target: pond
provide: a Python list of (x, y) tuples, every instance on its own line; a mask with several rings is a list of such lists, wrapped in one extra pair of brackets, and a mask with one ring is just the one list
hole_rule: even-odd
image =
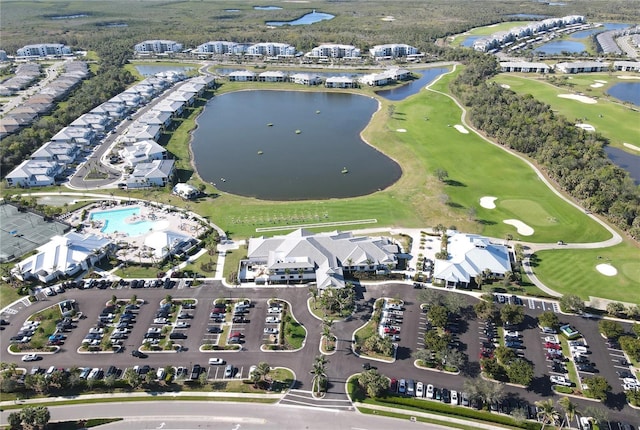
[(534, 53), (541, 53), (553, 55), (560, 54), (564, 52), (573, 53), (580, 53), (586, 51), (586, 47), (583, 43), (575, 41), (567, 40), (559, 40), (555, 41), (549, 42), (540, 46), (533, 50)]
[(446, 72), (450, 69), (444, 68), (430, 68), (432, 69), (416, 70), (414, 72), (421, 74), (421, 77), (410, 82), (402, 86), (393, 89), (378, 91), (377, 94), (389, 100), (396, 101), (404, 100), (406, 98), (419, 92), (423, 88), (439, 76)]
[(186, 72), (194, 69), (192, 67), (182, 66), (160, 65), (136, 65), (135, 67), (138, 72), (143, 76), (152, 76), (158, 73), (169, 72), (167, 71)]
[(293, 26), (302, 25), (309, 25), (314, 23), (332, 19), (336, 17), (331, 14), (317, 12), (314, 10), (313, 12), (306, 14), (299, 18), (295, 20), (289, 21), (270, 21), (266, 22), (266, 25), (273, 26), (282, 26), (289, 25)]
[(614, 147), (606, 146), (604, 149), (610, 159), (614, 164), (628, 172), (636, 185), (640, 185), (640, 155), (635, 155)]
[(296, 200), (342, 198), (365, 195), (390, 186), (401, 177), (401, 169), (398, 164), (363, 141), (359, 135), (378, 108), (378, 103), (374, 98), (354, 94), (294, 91), (267, 91), (257, 90), (223, 94), (209, 101), (204, 111), (198, 119), (191, 146), (197, 171), (204, 180), (215, 184), (221, 191), (268, 200)]
[(479, 39), (488, 36), (481, 36), (478, 35), (474, 36), (469, 36), (466, 38), (464, 40), (461, 44), (461, 46), (466, 47), (473, 47), (474, 42)]
[(640, 82), (622, 82), (614, 85), (605, 91), (606, 93), (624, 102), (628, 102), (640, 107)]

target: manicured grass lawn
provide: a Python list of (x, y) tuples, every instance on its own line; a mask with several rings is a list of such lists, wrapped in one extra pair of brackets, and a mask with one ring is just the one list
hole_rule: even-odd
[[(625, 242), (614, 247), (599, 249), (571, 250), (553, 250), (536, 252), (540, 264), (535, 270), (541, 281), (554, 290), (566, 294), (576, 294), (586, 300), (591, 296), (606, 298), (631, 303), (640, 303), (640, 249), (629, 242)], [(617, 268), (618, 274), (611, 277), (603, 275), (596, 270), (596, 265), (608, 263)]]
[[(637, 125), (638, 119), (638, 113), (632, 110), (631, 105), (626, 105), (614, 98), (605, 94), (605, 90), (615, 84), (624, 81), (617, 78), (614, 74), (604, 73), (600, 74), (587, 74), (568, 76), (566, 82), (569, 86), (554, 86), (543, 76), (531, 75), (501, 74), (494, 78), (497, 83), (509, 85), (513, 91), (523, 94), (530, 94), (536, 99), (549, 105), (556, 111), (571, 121), (593, 125), (597, 132), (608, 138), (613, 146), (623, 148), (622, 142), (640, 145), (640, 138)], [(561, 98), (557, 95), (582, 93), (586, 96), (598, 99), (596, 104), (586, 104), (576, 100)], [(603, 87), (597, 88), (590, 87), (597, 80), (606, 81)], [(559, 80), (565, 76), (557, 76)]]
[(455, 37), (451, 43), (452, 46), (458, 46), (469, 36), (485, 36), (490, 35), (499, 31), (506, 31), (512, 28), (520, 26), (525, 26), (530, 22), (526, 21), (514, 21), (512, 22), (506, 22), (480, 27), (475, 28), (469, 31)]

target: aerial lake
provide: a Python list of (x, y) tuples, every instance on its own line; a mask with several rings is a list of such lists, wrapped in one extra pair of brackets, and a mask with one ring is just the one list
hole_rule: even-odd
[(586, 50), (586, 46), (580, 42), (568, 40), (559, 40), (546, 43), (533, 50), (534, 53), (541, 53), (554, 55), (556, 54), (560, 54), (564, 52), (573, 53), (580, 53)]
[(622, 82), (614, 85), (607, 90), (606, 89), (606, 93), (622, 101), (631, 103), (637, 106), (640, 106), (640, 82)]
[(313, 12), (306, 14), (299, 18), (295, 20), (289, 21), (270, 21), (266, 22), (266, 25), (273, 26), (282, 26), (289, 25), (294, 26), (303, 25), (307, 25), (322, 21), (330, 20), (336, 17), (334, 15), (325, 13), (317, 12), (314, 10)]
[(268, 91), (258, 90), (227, 93), (211, 99), (197, 121), (199, 127), (193, 132), (192, 149), (196, 168), (200, 176), (224, 192), (267, 200), (304, 200), (354, 197), (369, 194), (392, 185), (401, 177), (401, 169), (398, 164), (362, 140), (360, 134), (378, 108), (378, 102), (373, 98), (354, 94), (295, 91)]
[(420, 73), (421, 77), (394, 89), (378, 91), (377, 94), (391, 101), (399, 101), (417, 93), (440, 75), (449, 71), (447, 68), (431, 68), (433, 69), (415, 70), (411, 72)]
[(628, 172), (636, 185), (640, 185), (640, 155), (635, 155), (614, 147), (609, 146), (605, 146), (604, 149), (609, 158), (614, 164)]

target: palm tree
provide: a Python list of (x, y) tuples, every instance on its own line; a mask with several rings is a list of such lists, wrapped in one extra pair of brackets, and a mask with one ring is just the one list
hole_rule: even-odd
[(292, 271), (288, 268), (285, 268), (284, 272), (286, 277), (286, 283), (288, 286), (289, 282), (289, 276), (291, 272)]
[(313, 286), (309, 288), (309, 293), (311, 296), (313, 304), (313, 308), (316, 309), (317, 307), (318, 291), (317, 287)]
[(269, 364), (265, 362), (259, 362), (257, 366), (255, 371), (254, 372), (259, 374), (261, 379), (264, 380), (265, 378), (269, 373), (271, 369), (271, 368)]
[(326, 365), (329, 361), (322, 355), (317, 355), (314, 360), (312, 373), (314, 374), (316, 378), (321, 376), (325, 374), (326, 369)]
[(539, 419), (541, 419), (542, 423), (541, 430), (548, 424), (553, 425), (558, 421), (558, 412), (555, 410), (552, 398), (547, 400), (534, 402), (539, 409), (537, 414)]
[(577, 406), (575, 403), (571, 402), (570, 398), (566, 397), (562, 397), (557, 403), (564, 409), (565, 413), (565, 418), (568, 427), (571, 427), (571, 423), (574, 419), (577, 412)]

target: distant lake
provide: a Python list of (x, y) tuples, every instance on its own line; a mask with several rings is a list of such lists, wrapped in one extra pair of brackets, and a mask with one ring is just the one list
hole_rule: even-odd
[(548, 15), (535, 14), (520, 13), (516, 14), (507, 15), (508, 18), (525, 19), (538, 20), (542, 20), (549, 17), (548, 16)]
[(303, 25), (307, 25), (322, 21), (329, 20), (333, 19), (335, 16), (331, 14), (316, 12), (315, 10), (311, 13), (306, 14), (299, 18), (295, 20), (289, 21), (270, 21), (266, 22), (266, 25), (273, 26), (280, 26), (289, 25), (294, 26)]
[[(191, 146), (197, 171), (203, 179), (225, 192), (268, 200), (298, 200), (354, 197), (369, 194), (392, 185), (401, 177), (401, 168), (396, 162), (362, 141), (360, 134), (378, 108), (378, 103), (374, 98), (354, 94), (295, 91), (241, 91), (221, 95), (211, 99), (198, 119)], [(341, 173), (345, 167), (349, 172)]]
[(461, 44), (461, 46), (466, 47), (472, 47), (475, 41), (479, 39), (488, 36), (468, 36), (468, 37), (464, 39), (464, 40)]
[(569, 40), (556, 40), (544, 44), (533, 50), (533, 52), (537, 53), (552, 54), (550, 55), (559, 54), (563, 52), (576, 53), (580, 53), (586, 50), (586, 47), (583, 43)]
[(640, 185), (640, 155), (635, 155), (614, 147), (609, 146), (605, 146), (604, 149), (611, 161), (621, 168), (629, 172), (636, 185)]
[(396, 101), (404, 100), (406, 98), (419, 92), (423, 88), (443, 73), (445, 73), (450, 69), (444, 68), (429, 68), (431, 69), (417, 70), (413, 70), (411, 71), (422, 75), (421, 77), (399, 87), (393, 89), (378, 91), (377, 94), (389, 100)]
[(587, 30), (584, 30), (573, 33), (569, 36), (573, 39), (579, 39), (586, 38), (594, 34), (612, 30), (616, 30), (623, 29), (629, 27), (629, 24), (617, 23), (606, 23), (602, 26), (598, 27)]
[(254, 6), (253, 8), (256, 10), (281, 10), (282, 8), (283, 7), (273, 6)]
[(606, 93), (622, 101), (631, 103), (637, 106), (640, 106), (640, 82), (622, 82), (614, 85), (607, 90)]
[(152, 76), (158, 73), (166, 72), (171, 71), (182, 72), (186, 72), (194, 69), (192, 68), (194, 67), (180, 66), (156, 65), (136, 65), (135, 68), (141, 75), (146, 76)]

